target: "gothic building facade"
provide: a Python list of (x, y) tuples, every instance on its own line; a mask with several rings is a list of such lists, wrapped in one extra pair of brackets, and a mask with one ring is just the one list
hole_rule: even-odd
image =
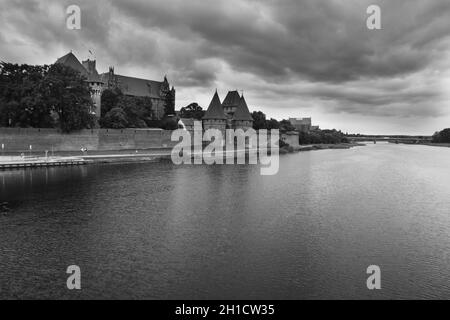
[(78, 72), (87, 79), (86, 81), (88, 82), (92, 92), (91, 96), (94, 104), (94, 109), (90, 112), (95, 115), (100, 118), (101, 108), (101, 95), (103, 90), (104, 84), (101, 79), (96, 69), (96, 60), (86, 60), (81, 63), (72, 52), (70, 52), (59, 59), (55, 62), (72, 68)]
[(101, 96), (104, 90), (118, 88), (125, 95), (139, 97), (148, 97), (151, 101), (153, 114), (156, 120), (162, 119), (165, 114), (166, 105), (171, 101), (175, 105), (175, 96), (176, 92), (174, 87), (170, 88), (170, 84), (165, 76), (162, 82), (151, 80), (143, 79), (115, 74), (114, 67), (110, 67), (108, 73), (99, 74), (96, 69), (96, 60), (87, 60), (80, 62), (72, 52), (70, 52), (56, 61), (56, 63), (60, 63), (70, 67), (81, 73), (87, 79), (92, 91), (92, 98), (94, 105), (93, 113), (100, 119), (101, 113)]
[(171, 89), (166, 76), (162, 82), (120, 75), (114, 73), (114, 68), (110, 67), (108, 73), (104, 73), (100, 77), (103, 83), (105, 83), (105, 88), (111, 89), (118, 88), (125, 95), (139, 97), (146, 97), (150, 98), (152, 105), (153, 116), (158, 120), (162, 119), (165, 114), (166, 105), (171, 98), (174, 104), (175, 100), (175, 96), (176, 92), (173, 86)]
[(229, 91), (223, 103), (221, 103), (218, 93), (216, 91), (203, 119), (203, 130), (212, 129), (218, 129), (224, 132), (227, 129), (241, 129), (246, 130), (253, 127), (253, 119), (248, 108), (246, 101), (243, 95), (242, 96), (236, 91)]

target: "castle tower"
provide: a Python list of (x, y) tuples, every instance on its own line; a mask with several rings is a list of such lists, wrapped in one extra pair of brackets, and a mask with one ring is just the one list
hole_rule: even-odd
[(223, 108), (225, 113), (227, 117), (227, 128), (232, 128), (232, 118), (238, 107), (240, 102), (240, 96), (238, 92), (239, 91), (229, 91), (226, 97), (223, 102)]
[(236, 129), (241, 129), (246, 130), (253, 127), (253, 118), (251, 115), (244, 97), (242, 94), (242, 96), (239, 100), (239, 103), (237, 108), (233, 115), (232, 122), (233, 128)]
[(227, 118), (225, 114), (218, 94), (216, 89), (216, 91), (202, 121), (203, 123), (203, 129), (205, 130), (212, 129), (216, 129), (221, 130), (224, 135), (226, 129), (227, 123)]
[(96, 61), (88, 59), (82, 62), (83, 67), (87, 70), (87, 80), (91, 88), (92, 92), (92, 98), (94, 106), (94, 112), (97, 118), (101, 118), (101, 97), (103, 90), (103, 84), (98, 73), (96, 69)]
[(96, 69), (96, 60), (86, 60), (81, 63), (71, 51), (69, 53), (58, 59), (55, 63), (62, 64), (75, 70), (79, 72), (82, 76), (86, 77), (88, 83), (92, 92), (91, 97), (95, 108), (90, 112), (95, 114), (100, 119), (101, 106), (102, 82), (98, 73)]

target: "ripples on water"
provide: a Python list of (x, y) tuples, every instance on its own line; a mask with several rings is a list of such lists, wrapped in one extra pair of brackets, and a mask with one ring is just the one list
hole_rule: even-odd
[[(273, 177), (261, 176), (257, 166), (174, 166), (169, 163), (95, 166), (0, 172), (0, 298), (65, 298), (238, 299), (387, 298), (450, 298), (450, 190), (449, 149), (420, 146), (378, 144), (349, 150), (330, 150), (281, 156), (279, 174)], [(66, 268), (74, 263), (82, 269), (82, 291), (76, 292), (66, 290)], [(374, 292), (366, 289), (366, 268), (374, 263), (382, 269), (382, 290)]]

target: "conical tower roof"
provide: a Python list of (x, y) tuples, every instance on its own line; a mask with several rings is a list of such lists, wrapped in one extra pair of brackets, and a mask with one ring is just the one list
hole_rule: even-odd
[(203, 119), (208, 120), (224, 120), (228, 119), (226, 117), (219, 97), (217, 91), (216, 91)]
[(223, 102), (223, 107), (238, 107), (240, 102), (241, 97), (238, 91), (229, 91), (227, 95)]
[(233, 118), (233, 120), (242, 121), (253, 121), (253, 117), (251, 115), (244, 97), (243, 95), (240, 99), (238, 107), (235, 112)]

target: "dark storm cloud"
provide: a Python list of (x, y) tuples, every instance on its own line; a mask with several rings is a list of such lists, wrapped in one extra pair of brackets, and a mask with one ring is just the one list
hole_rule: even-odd
[(366, 77), (384, 77), (415, 72), (424, 68), (441, 54), (441, 50), (429, 50), (430, 42), (440, 41), (446, 36), (450, 26), (448, 15), (450, 11), (450, 2), (443, 0), (424, 5), (422, 1), (377, 1), (383, 9), (383, 31), (376, 32), (368, 30), (365, 25), (366, 9), (373, 1), (331, 1), (327, 0), (287, 1), (252, 1), (248, 2), (226, 1), (207, 1), (212, 5), (205, 5), (205, 1), (172, 1), (170, 5), (161, 6), (159, 1), (114, 1), (113, 3), (120, 11), (134, 18), (145, 28), (160, 28), (169, 32), (171, 36), (187, 39), (196, 37), (205, 41), (198, 52), (200, 56), (219, 57), (225, 60), (237, 70), (249, 71), (268, 78), (281, 76), (286, 77), (296, 76), (316, 81), (346, 81)]
[[(236, 0), (178, 0), (164, 1), (144, 0), (76, 1), (82, 10), (82, 32), (73, 32), (65, 29), (65, 8), (74, 1), (17, 1), (9, 1), (1, 13), (0, 37), (4, 39), (0, 45), (0, 53), (22, 55), (19, 51), (13, 52), (11, 41), (24, 41), (34, 48), (40, 48), (49, 55), (57, 48), (77, 49), (94, 48), (98, 57), (106, 64), (113, 64), (132, 71), (147, 68), (169, 74), (176, 86), (206, 90), (218, 84), (241, 87), (256, 96), (265, 97), (267, 105), (273, 105), (277, 99), (294, 100), (334, 101), (332, 105), (326, 104), (331, 112), (344, 112), (366, 115), (408, 117), (412, 115), (434, 117), (442, 115), (446, 109), (440, 105), (444, 100), (437, 72), (448, 66), (450, 18), (450, 2), (446, 0), (425, 1), (419, 0), (300, 0), (252, 0), (248, 1)], [(366, 28), (366, 10), (369, 4), (379, 4), (382, 10), (382, 31), (371, 31)]]

